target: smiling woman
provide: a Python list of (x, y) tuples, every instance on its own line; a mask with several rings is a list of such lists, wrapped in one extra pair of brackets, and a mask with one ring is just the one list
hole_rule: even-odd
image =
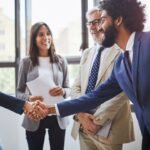
[[(31, 8), (32, 12), (31, 16), (32, 20), (31, 24), (32, 24), (38, 21), (43, 21), (50, 25), (52, 30), (54, 34), (54, 40), (55, 40), (58, 51), (58, 52), (64, 56), (69, 56), (80, 55), (79, 48), (81, 44), (81, 1), (79, 0), (75, 1), (69, 0), (61, 0), (63, 1), (57, 0), (53, 1), (47, 0), (42, 1), (38, 1), (38, 3), (37, 4), (37, 0), (32, 0), (31, 3)], [(45, 8), (41, 10), (43, 11), (38, 11), (42, 9), (40, 8)]]
[[(20, 64), (18, 77), (17, 96), (18, 97), (25, 100), (29, 99), (34, 102), (34, 96), (39, 96), (39, 99), (42, 100), (45, 98), (46, 92), (53, 97), (60, 97), (60, 98), (69, 96), (70, 90), (69, 86), (68, 73), (68, 68), (66, 59), (57, 54), (56, 55), (56, 50), (54, 45), (52, 33), (49, 27), (46, 23), (42, 22), (37, 22), (32, 26), (31, 30), (30, 37), (29, 56), (22, 59)], [(23, 126), (26, 130), (26, 134), (28, 146), (29, 150), (42, 150), (43, 148), (46, 131), (48, 128), (49, 141), (51, 150), (63, 150), (64, 146), (65, 133), (65, 129), (67, 126), (68, 118), (59, 118), (55, 116), (48, 116), (44, 119), (39, 121), (34, 121), (30, 120), (26, 115), (23, 122)], [(40, 95), (33, 95), (33, 92), (27, 86), (27, 82), (33, 81), (39, 77), (43, 77), (43, 83), (47, 82), (52, 84), (48, 84), (49, 89), (43, 94), (42, 92), (38, 93)], [(43, 101), (48, 104), (52, 104), (46, 99)], [(36, 87), (35, 90), (36, 92)]]

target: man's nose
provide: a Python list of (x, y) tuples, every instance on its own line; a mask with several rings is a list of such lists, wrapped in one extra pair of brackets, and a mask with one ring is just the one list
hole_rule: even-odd
[(101, 24), (98, 24), (96, 27), (97, 31), (100, 31), (101, 29)]

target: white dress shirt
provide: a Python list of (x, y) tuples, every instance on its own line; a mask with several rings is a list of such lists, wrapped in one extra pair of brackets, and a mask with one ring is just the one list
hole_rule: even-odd
[(133, 32), (130, 36), (129, 38), (126, 46), (126, 50), (129, 51), (129, 58), (131, 63), (132, 63), (133, 57), (133, 48), (135, 36), (135, 32)]

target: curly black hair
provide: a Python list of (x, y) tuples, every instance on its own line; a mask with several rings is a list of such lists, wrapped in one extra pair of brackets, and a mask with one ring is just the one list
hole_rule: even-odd
[(135, 32), (142, 31), (144, 27), (144, 24), (146, 20), (145, 17), (144, 8), (145, 10), (145, 5), (142, 5), (141, 2), (137, 2), (137, 0), (104, 0), (99, 2), (99, 6), (100, 10), (106, 10), (107, 14), (113, 18), (111, 19), (116, 19), (118, 17), (123, 17), (123, 22), (125, 27), (131, 32)]

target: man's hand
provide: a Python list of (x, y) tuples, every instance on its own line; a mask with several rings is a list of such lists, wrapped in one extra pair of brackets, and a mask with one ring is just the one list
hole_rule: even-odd
[(49, 94), (52, 96), (63, 96), (65, 93), (64, 89), (62, 87), (56, 86), (57, 87), (52, 88), (49, 90)]
[(84, 133), (89, 134), (95, 135), (97, 132), (101, 127), (102, 126), (97, 125), (93, 122), (94, 118), (94, 116), (88, 113), (78, 113), (77, 116), (79, 120), (79, 121), (81, 124), (81, 128), (82, 128)]
[(48, 109), (46, 105), (44, 103), (37, 100), (38, 101), (33, 102), (29, 102), (27, 101), (24, 106), (24, 111), (27, 116), (32, 120), (39, 120), (45, 118), (48, 114)]

